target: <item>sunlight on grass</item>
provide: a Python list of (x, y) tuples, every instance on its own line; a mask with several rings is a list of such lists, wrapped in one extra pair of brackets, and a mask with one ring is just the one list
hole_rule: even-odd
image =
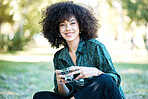
[[(52, 63), (46, 62), (20, 62), (4, 61), (0, 61), (0, 83), (1, 87), (0, 88), (0, 98), (3, 97), (2, 99), (10, 98), (11, 99), (20, 99), (24, 98), (31, 99), (32, 95), (37, 91), (46, 90), (52, 90), (53, 88), (53, 83), (50, 82), (53, 82), (53, 68)], [(16, 98), (13, 98), (14, 97)]]
[[(14, 99), (32, 99), (32, 96), (35, 92), (40, 91), (53, 91), (53, 64), (50, 62), (20, 62), (4, 61), (0, 61), (0, 86), (1, 84), (0, 91), (0, 98), (5, 99), (5, 98)], [(148, 80), (148, 71), (147, 73), (148, 68), (148, 64), (141, 64), (123, 63), (115, 63), (115, 66), (119, 74), (121, 75), (122, 79), (122, 83), (121, 85), (124, 91), (127, 98), (130, 99), (147, 99), (145, 98), (148, 97), (147, 91), (148, 93), (148, 84), (147, 86)]]
[(0, 60), (12, 61), (17, 62), (51, 62), (53, 60), (53, 56), (56, 50), (48, 47), (44, 48), (32, 48), (28, 50), (23, 51), (19, 51), (14, 54), (15, 53), (0, 53)]
[(144, 64), (140, 63), (142, 64), (126, 63), (115, 63), (116, 68), (120, 75), (121, 75), (122, 81), (121, 85), (124, 91), (127, 98), (128, 99), (147, 99), (148, 97), (148, 84), (147, 86), (148, 82), (148, 64)]
[[(123, 74), (142, 74), (144, 72), (141, 70), (130, 68), (131, 69), (123, 70), (120, 72)], [(146, 72), (148, 72), (147, 70)]]
[[(53, 62), (52, 62), (54, 54), (58, 49), (53, 49), (48, 46), (45, 46), (39, 47), (38, 46), (34, 48), (30, 47), (24, 51), (20, 51), (7, 53), (3, 52), (0, 53), (0, 99), (32, 99), (33, 94), (38, 91), (53, 91), (53, 74), (54, 76)], [(148, 55), (141, 51), (136, 50), (132, 51), (131, 50), (127, 50), (127, 52), (124, 52), (125, 49), (112, 48), (108, 48), (110, 53), (116, 69), (119, 74), (121, 75), (122, 81), (121, 85), (125, 94), (127, 98), (128, 99), (147, 99), (148, 97)]]

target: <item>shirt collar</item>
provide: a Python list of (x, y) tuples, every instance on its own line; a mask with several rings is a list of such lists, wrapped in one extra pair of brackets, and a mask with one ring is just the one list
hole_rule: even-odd
[(77, 51), (81, 53), (84, 53), (86, 48), (85, 43), (86, 42), (82, 40), (82, 39), (81, 37), (80, 42), (78, 46)]
[[(59, 55), (60, 56), (57, 58), (61, 59), (65, 59), (63, 60), (68, 59), (69, 55), (68, 50), (68, 46), (69, 45), (65, 46)], [(84, 42), (81, 38), (76, 52), (79, 52), (83, 54), (84, 53), (86, 48), (85, 45), (85, 40)]]

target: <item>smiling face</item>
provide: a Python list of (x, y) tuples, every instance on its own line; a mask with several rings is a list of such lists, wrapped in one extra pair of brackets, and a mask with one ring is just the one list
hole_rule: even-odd
[(68, 42), (75, 41), (75, 40), (79, 40), (80, 39), (79, 34), (79, 25), (75, 17), (73, 15), (70, 19), (60, 23), (59, 26), (59, 30), (62, 37)]

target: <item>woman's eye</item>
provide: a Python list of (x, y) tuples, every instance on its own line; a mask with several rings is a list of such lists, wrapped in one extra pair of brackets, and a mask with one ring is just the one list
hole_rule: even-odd
[(66, 26), (63, 24), (59, 25), (62, 26)]
[(70, 23), (73, 24), (77, 24), (74, 22)]

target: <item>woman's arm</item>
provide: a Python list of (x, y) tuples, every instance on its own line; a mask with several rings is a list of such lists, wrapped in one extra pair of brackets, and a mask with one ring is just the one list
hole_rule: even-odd
[(60, 70), (56, 70), (55, 73), (56, 73), (56, 77), (58, 86), (58, 92), (63, 95), (66, 95), (70, 93), (70, 92), (66, 85), (64, 84), (67, 83), (64, 79), (61, 79), (65, 77), (66, 76), (59, 74), (62, 72)]
[(70, 88), (72, 87), (64, 83), (68, 83), (62, 78), (65, 78), (65, 75), (61, 75), (61, 70), (59, 70), (61, 65), (61, 63), (55, 58), (58, 57), (57, 53), (56, 55), (55, 53), (54, 60), (53, 58), (55, 72), (54, 75), (54, 86), (55, 84), (54, 92), (61, 95), (66, 96), (70, 94), (71, 94), (72, 89)]
[(66, 95), (70, 93), (70, 92), (66, 85), (64, 83), (62, 84), (58, 84), (58, 92), (63, 95)]
[(106, 48), (103, 44), (100, 44), (98, 47), (97, 45), (97, 49), (96, 47), (97, 51), (96, 55), (97, 53), (96, 59), (100, 61), (98, 61), (99, 65), (98, 68), (102, 71), (109, 75), (110, 75), (117, 85), (118, 87), (120, 84), (121, 80), (120, 76), (116, 71), (113, 64), (111, 57), (108, 52)]

